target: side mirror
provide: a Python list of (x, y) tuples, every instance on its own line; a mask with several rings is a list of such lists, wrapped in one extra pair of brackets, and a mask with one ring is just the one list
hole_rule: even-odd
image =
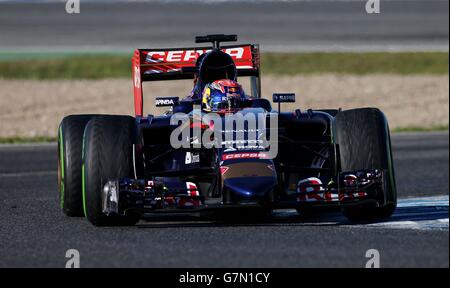
[(274, 93), (273, 96), (273, 102), (276, 103), (294, 103), (295, 101), (295, 93)]
[(295, 93), (274, 93), (273, 96), (273, 101), (274, 103), (278, 103), (278, 113), (282, 112), (281, 111), (281, 103), (295, 103)]

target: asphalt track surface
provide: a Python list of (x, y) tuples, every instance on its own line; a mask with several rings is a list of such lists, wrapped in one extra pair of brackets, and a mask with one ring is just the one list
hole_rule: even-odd
[(382, 267), (449, 267), (448, 197), (449, 185), (449, 133), (394, 134), (393, 146), (400, 201), (396, 214), (387, 222), (364, 225), (351, 225), (339, 213), (331, 212), (310, 217), (301, 217), (292, 211), (279, 211), (271, 218), (259, 223), (224, 223), (196, 217), (176, 217), (160, 216), (141, 222), (135, 227), (95, 228), (83, 218), (67, 218), (59, 209), (56, 179), (56, 145), (0, 145), (0, 267), (65, 267), (67, 249), (79, 249), (82, 267), (344, 267), (364, 267), (367, 260), (364, 255), (368, 249), (379, 249)]
[(237, 33), (243, 42), (260, 43), (263, 51), (312, 51), (425, 50), (448, 51), (449, 39), (449, 0), (380, 0), (380, 14), (367, 14), (365, 8), (367, 0), (267, 1), (223, 1), (205, 4), (206, 1), (154, 1), (150, 2), (86, 1), (81, 0), (80, 13), (70, 15), (65, 12), (65, 0), (54, 3), (29, 3), (30, 1), (21, 1), (14, 3), (0, 3), (0, 51), (119, 51), (130, 52), (137, 47), (144, 48), (150, 47), (154, 48), (193, 45), (194, 36), (211, 33)]

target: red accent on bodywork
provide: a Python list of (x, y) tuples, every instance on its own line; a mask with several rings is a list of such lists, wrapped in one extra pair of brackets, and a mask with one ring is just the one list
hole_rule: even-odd
[(193, 122), (190, 124), (190, 128), (200, 128), (202, 130), (209, 128), (207, 127), (209, 126), (201, 122)]
[(134, 55), (132, 59), (132, 77), (133, 81), (134, 97), (135, 115), (138, 116), (142, 117), (143, 115), (143, 101), (142, 78), (141, 71), (140, 54), (140, 50), (136, 49), (134, 53)]
[[(194, 50), (190, 48), (182, 48), (178, 50), (173, 50), (149, 51), (141, 50), (140, 61), (141, 65), (143, 65), (142, 73), (164, 73), (176, 71), (180, 71), (184, 67), (190, 67), (195, 65), (197, 58), (201, 55), (211, 50), (203, 49)], [(237, 69), (250, 69), (254, 68), (252, 49), (251, 45), (246, 45), (244, 46), (229, 47), (222, 49), (222, 51), (229, 54), (235, 62)]]
[(229, 167), (223, 166), (221, 166), (220, 169), (221, 175), (224, 175), (229, 169)]
[[(200, 55), (209, 51), (207, 48), (182, 48), (178, 49), (155, 50), (145, 49), (136, 49), (132, 59), (132, 74), (133, 80), (135, 115), (143, 117), (143, 91), (142, 84), (143, 80), (150, 79), (149, 75), (163, 75), (172, 72), (182, 72), (182, 67), (191, 67), (195, 66), (197, 59)], [(234, 61), (238, 70), (259, 70), (259, 51), (255, 46), (249, 45), (226, 46), (221, 50), (230, 55)]]
[(306, 179), (301, 180), (298, 184), (297, 191), (301, 193), (297, 198), (298, 203), (299, 202), (305, 202), (311, 200), (317, 201), (319, 202), (324, 200), (325, 199), (318, 194), (323, 194), (325, 198), (325, 191), (321, 185), (322, 185), (322, 183), (319, 178), (311, 177)]
[[(180, 199), (178, 205), (182, 207), (185, 206), (193, 206), (197, 207), (201, 205), (200, 200), (196, 199), (195, 200), (193, 199), (183, 197), (183, 198)], [(187, 193), (189, 196), (193, 196), (195, 197), (200, 196), (200, 193), (199, 192), (196, 184), (191, 182), (186, 182)]]

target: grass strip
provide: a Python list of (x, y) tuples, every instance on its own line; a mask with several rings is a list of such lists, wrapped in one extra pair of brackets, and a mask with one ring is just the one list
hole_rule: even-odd
[[(368, 53), (264, 53), (261, 60), (262, 74), (288, 75), (309, 74), (322, 74), (326, 73), (359, 75), (374, 74), (398, 74), (402, 75), (421, 74), (443, 75), (449, 73), (449, 54), (445, 52), (372, 52)], [(0, 78), (9, 79), (92, 79), (115, 78), (131, 78), (131, 55), (125, 54), (79, 54), (64, 57), (60, 55), (50, 58), (44, 56), (33, 59), (28, 59), (0, 61)]]

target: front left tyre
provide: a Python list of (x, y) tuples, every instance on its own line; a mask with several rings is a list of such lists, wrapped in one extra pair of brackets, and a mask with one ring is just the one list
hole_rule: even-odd
[(135, 118), (128, 116), (122, 116), (104, 115), (93, 118), (86, 127), (84, 135), (83, 150), (83, 209), (86, 217), (94, 226), (133, 225), (139, 220), (139, 216), (134, 214), (118, 215), (107, 215), (103, 213), (102, 199), (102, 195), (105, 184), (109, 181), (127, 178), (134, 178), (133, 149), (134, 139), (136, 139), (136, 131)]
[(339, 112), (335, 118), (336, 137), (339, 146), (340, 164), (342, 171), (375, 170), (384, 170), (386, 182), (383, 194), (378, 196), (377, 203), (371, 203), (363, 205), (347, 206), (342, 209), (345, 216), (352, 221), (376, 221), (390, 217), (396, 209), (397, 199), (397, 194), (389, 128), (387, 120), (384, 114), (379, 109), (373, 108), (360, 108)]

